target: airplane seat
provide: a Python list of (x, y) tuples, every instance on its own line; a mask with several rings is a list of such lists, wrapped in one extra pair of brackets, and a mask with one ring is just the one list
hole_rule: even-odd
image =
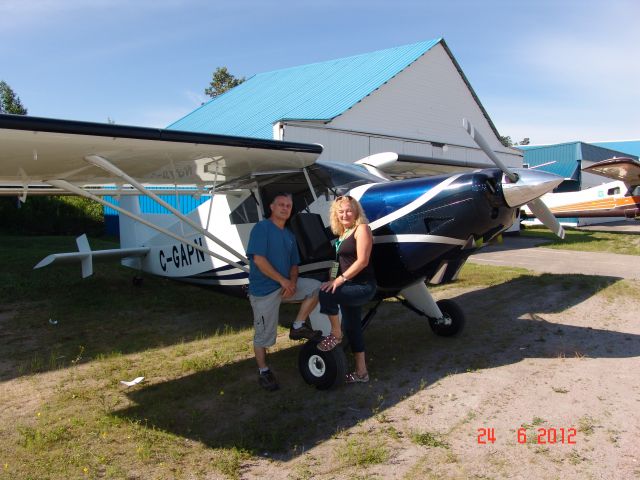
[(298, 213), (290, 219), (290, 227), (296, 237), (302, 263), (332, 259), (334, 255), (330, 234), (324, 225), (320, 215), (311, 213)]

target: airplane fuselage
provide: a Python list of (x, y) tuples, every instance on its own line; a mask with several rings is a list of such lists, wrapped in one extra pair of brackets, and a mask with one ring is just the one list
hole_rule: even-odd
[[(362, 184), (349, 190), (349, 194), (360, 200), (374, 235), (372, 259), (381, 296), (392, 296), (407, 286), (426, 279), (436, 283), (453, 280), (468, 256), (476, 250), (476, 240), (487, 241), (506, 229), (513, 223), (516, 209), (505, 205), (501, 189), (501, 170), (488, 169), (471, 173), (375, 183)], [(203, 254), (189, 246), (178, 242), (167, 242), (167, 236), (158, 235), (143, 243), (151, 247), (151, 251), (142, 261), (142, 269), (151, 273), (207, 286), (239, 296), (245, 296), (248, 283), (247, 273)], [(255, 222), (232, 224), (233, 213), (242, 202), (231, 197), (220, 195), (201, 205), (191, 216), (204, 224), (209, 224), (219, 237), (244, 253), (248, 240), (248, 235)], [(301, 274), (324, 280), (334, 255), (327, 235), (325, 247), (320, 255), (302, 256)], [(322, 197), (311, 205), (310, 211), (321, 212), (321, 229), (312, 234), (316, 237), (326, 235), (328, 220), (327, 206), (331, 203)], [(192, 241), (215, 251), (218, 247), (207, 239), (194, 234)], [(309, 241), (297, 234), (301, 252), (308, 250), (302, 243)], [(315, 215), (299, 209), (294, 215)], [(176, 231), (185, 228), (177, 223), (171, 228)]]
[[(573, 192), (552, 193), (544, 195), (540, 198), (551, 210), (554, 215), (559, 218), (592, 217), (618, 217), (635, 218), (640, 216), (640, 195), (630, 195), (624, 181), (613, 181), (579, 191)], [(527, 217), (532, 217), (531, 212), (523, 207), (523, 214)]]

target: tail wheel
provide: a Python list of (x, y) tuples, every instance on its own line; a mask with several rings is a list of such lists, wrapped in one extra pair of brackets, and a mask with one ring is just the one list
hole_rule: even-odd
[(465, 324), (465, 316), (463, 311), (454, 301), (447, 299), (436, 302), (444, 318), (440, 319), (429, 318), (430, 327), (436, 335), (446, 337), (453, 336), (461, 332)]
[(328, 352), (324, 352), (317, 349), (318, 342), (314, 341), (308, 341), (303, 346), (299, 354), (298, 363), (300, 372), (305, 382), (316, 387), (318, 390), (327, 390), (342, 385), (347, 371), (347, 364), (345, 352), (339, 346)]

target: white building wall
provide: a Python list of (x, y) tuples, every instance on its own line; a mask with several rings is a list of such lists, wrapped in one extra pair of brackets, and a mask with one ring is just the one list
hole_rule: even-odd
[[(498, 140), (466, 84), (443, 47), (437, 45), (402, 72), (341, 115), (327, 124), (316, 122), (285, 122), (282, 130), (279, 123), (274, 128), (274, 139), (281, 135), (284, 140), (323, 144), (324, 151), (320, 159), (348, 162), (376, 153), (391, 151), (407, 154), (474, 161), (489, 161), (485, 154), (481, 152), (462, 127), (462, 118), (469, 119), (503, 161), (511, 166), (518, 167), (522, 165), (522, 153), (504, 147)], [(434, 146), (430, 142), (444, 143), (446, 148)]]

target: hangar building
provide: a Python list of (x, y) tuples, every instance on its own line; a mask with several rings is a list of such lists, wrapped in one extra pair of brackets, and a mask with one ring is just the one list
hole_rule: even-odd
[[(211, 100), (167, 127), (169, 129), (321, 144), (324, 149), (320, 158), (326, 160), (352, 162), (372, 154), (389, 151), (405, 154), (465, 161), (488, 161), (485, 156), (461, 126), (463, 117), (470, 120), (500, 158), (509, 166), (521, 167), (523, 155), (519, 150), (502, 146), (496, 128), (444, 40), (438, 39), (343, 58), (283, 69), (254, 75), (238, 86)], [(164, 209), (144, 198), (140, 198), (143, 213), (168, 213)], [(117, 227), (114, 210), (104, 210), (108, 229), (112, 234)], [(185, 199), (180, 205), (194, 208), (193, 201)], [(167, 196), (166, 201), (177, 204), (175, 197)]]
[(238, 86), (210, 101), (168, 127), (172, 129), (322, 144), (324, 149), (321, 159), (350, 162), (372, 154), (389, 151), (405, 154), (464, 160), (486, 161), (486, 157), (462, 128), (462, 118), (467, 117), (484, 136), (503, 161), (512, 166), (522, 166), (521, 152), (505, 147), (500, 142), (498, 132), (444, 40), (440, 38), (394, 48), (333, 60), (257, 74)]

